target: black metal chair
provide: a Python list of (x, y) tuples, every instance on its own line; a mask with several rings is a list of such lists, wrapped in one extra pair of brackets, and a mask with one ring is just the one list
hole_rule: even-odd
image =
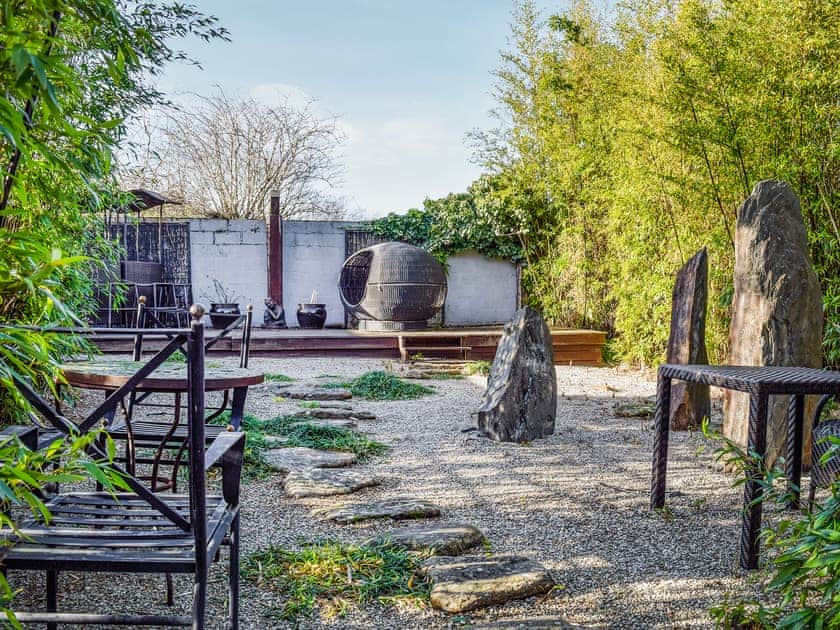
[[(205, 629), (205, 620), (209, 563), (217, 560), (222, 544), (229, 544), (229, 612), (226, 626), (230, 630), (238, 628), (239, 584), (239, 488), (244, 452), (245, 435), (238, 432), (223, 432), (206, 448), (204, 429), (204, 327), (200, 319), (204, 309), (194, 306), (192, 327), (187, 330), (169, 330), (170, 341), (131, 377), (127, 383), (115, 391), (79, 424), (72, 424), (22, 380), (15, 383), (37, 413), (64, 435), (78, 435), (95, 429), (109, 412), (113, 412), (124, 398), (163, 361), (185, 344), (189, 377), (188, 408), (189, 493), (185, 495), (156, 495), (128, 471), (120, 471), (131, 491), (112, 495), (106, 492), (61, 492), (46, 503), (52, 515), (48, 522), (36, 517), (23, 522), (18, 532), (4, 532), (8, 546), (3, 560), (4, 570), (46, 571), (46, 612), (15, 612), (21, 623), (46, 623), (49, 630), (60, 624), (82, 625), (95, 624), (190, 626), (195, 629)], [(194, 575), (192, 614), (188, 617), (156, 614), (103, 614), (58, 612), (58, 575), (62, 572), (177, 573)], [(205, 472), (214, 465), (222, 468), (221, 495), (207, 493)], [(100, 447), (93, 444), (88, 450), (94, 458), (106, 459)]]
[(154, 283), (154, 304), (148, 309), (157, 320), (168, 326), (172, 325), (181, 326), (182, 320), (185, 326), (189, 320), (189, 308), (192, 303), (192, 286), (189, 284), (167, 283)]
[[(113, 440), (126, 442), (126, 461), (129, 472), (136, 473), (137, 464), (151, 464), (151, 475), (142, 478), (150, 482), (153, 491), (171, 489), (177, 492), (178, 471), (181, 465), (189, 434), (188, 427), (181, 422), (182, 399), (179, 393), (174, 394), (174, 404), (144, 403), (149, 394), (131, 393), (123, 417), (113, 420), (107, 428)], [(253, 314), (253, 306), (249, 305), (245, 314), (205, 343), (205, 352), (211, 348), (238, 327), (242, 326), (239, 367), (247, 369), (248, 363)], [(162, 408), (173, 411), (173, 420), (161, 420), (146, 418), (136, 418), (136, 411), (141, 406)], [(231, 399), (230, 390), (225, 390), (219, 406), (205, 419), (210, 423), (225, 411)], [(232, 430), (230, 426), (206, 424), (205, 435), (208, 442), (217, 438), (222, 432)], [(140, 362), (143, 352), (143, 331), (135, 336), (132, 360)], [(145, 301), (140, 300), (137, 311), (137, 322), (147, 323), (150, 317), (155, 317), (145, 307)], [(144, 458), (137, 455), (139, 449), (154, 450), (154, 456)], [(161, 465), (172, 465), (171, 474), (164, 477), (160, 472)], [(164, 452), (176, 451), (172, 459), (164, 459)]]
[(834, 438), (840, 439), (840, 420), (834, 419), (821, 422), (820, 419), (827, 405), (836, 396), (832, 395), (825, 395), (820, 400), (815, 410), (812, 432), (812, 463), (808, 502), (808, 509), (812, 510), (817, 488), (830, 485), (840, 474), (840, 454), (835, 454), (823, 462), (823, 458), (835, 447)]

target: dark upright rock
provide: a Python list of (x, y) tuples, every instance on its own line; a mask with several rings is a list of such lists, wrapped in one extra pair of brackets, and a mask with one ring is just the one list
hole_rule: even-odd
[[(798, 199), (789, 186), (783, 182), (768, 180), (757, 183), (750, 197), (739, 208), (735, 241), (734, 293), (730, 337), (729, 364), (820, 367), (822, 355), (822, 302), (820, 286), (809, 256), (807, 237)], [(723, 433), (741, 445), (747, 445), (749, 400), (746, 394), (726, 392)], [(788, 397), (772, 396), (767, 428), (767, 465), (771, 466), (784, 451)], [(813, 399), (805, 410), (805, 451), (802, 462), (809, 462)]]
[[(705, 339), (705, 326), (707, 306), (708, 262), (705, 248), (695, 254), (678, 272), (673, 290), (670, 334), (667, 351), (667, 362), (675, 364), (708, 364), (708, 360)], [(710, 415), (709, 387), (701, 384), (674, 381), (672, 387), (670, 418), (670, 425), (672, 430), (686, 430), (693, 427), (699, 427), (704, 419)]]
[(551, 334), (541, 315), (529, 306), (519, 310), (511, 321), (506, 324), (488, 379), (488, 385), (478, 411), (478, 427), (481, 432), (498, 441), (511, 441), (522, 442), (544, 437), (553, 434), (556, 414), (556, 377), (554, 369)]

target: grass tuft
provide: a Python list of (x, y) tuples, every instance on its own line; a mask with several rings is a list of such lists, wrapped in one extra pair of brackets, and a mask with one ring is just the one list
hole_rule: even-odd
[[(244, 457), (244, 475), (246, 479), (263, 479), (273, 472), (265, 458), (265, 451), (272, 448), (295, 447), (306, 447), (325, 450), (334, 450), (354, 453), (361, 462), (386, 452), (389, 446), (370, 439), (348, 428), (335, 427), (314, 424), (293, 416), (280, 416), (264, 421), (250, 414), (245, 414), (243, 418), (241, 428), (246, 434), (246, 441)], [(215, 419), (212, 423), (224, 425), (229, 423), (230, 412), (225, 412)], [(282, 437), (286, 440), (280, 444), (272, 444), (271, 437)]]
[(374, 602), (386, 604), (407, 603), (423, 605), (428, 601), (430, 588), (427, 580), (417, 573), (422, 558), (405, 550), (389, 545), (354, 545), (328, 540), (309, 543), (299, 550), (290, 550), (275, 546), (251, 554), (243, 564), (242, 577), (262, 588), (286, 596), (285, 605), (274, 613), (288, 621), (309, 615), (317, 608), (327, 617), (342, 616), (352, 607)]
[(478, 360), (467, 364), (466, 369), (466, 373), (469, 375), (489, 375), (491, 366), (490, 362), (483, 360)]
[(261, 423), (261, 430), (268, 435), (282, 436), (287, 440), (283, 446), (296, 447), (306, 447), (325, 450), (334, 450), (354, 453), (361, 462), (386, 452), (388, 447), (384, 444), (370, 439), (348, 428), (315, 424), (293, 416), (280, 416)]
[(299, 404), (300, 407), (306, 409), (313, 409), (322, 407), (320, 401), (301, 401)]
[(370, 400), (398, 400), (415, 399), (435, 392), (431, 388), (408, 382), (384, 371), (371, 371), (347, 383), (337, 384), (349, 389), (354, 397)]
[(295, 378), (282, 374), (276, 373), (266, 373), (264, 376), (264, 380), (267, 382), (292, 382), (296, 380)]

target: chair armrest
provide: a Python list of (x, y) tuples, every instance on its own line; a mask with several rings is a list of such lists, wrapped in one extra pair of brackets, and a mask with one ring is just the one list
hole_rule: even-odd
[(245, 433), (228, 430), (219, 434), (205, 451), (205, 470), (211, 468), (222, 460), (221, 465), (233, 463), (238, 455), (241, 460), (244, 449)]
[(225, 431), (218, 435), (205, 452), (205, 470), (218, 464), (222, 469), (222, 489), (225, 500), (232, 505), (237, 505), (239, 500), (240, 482), (244, 458), (245, 432)]

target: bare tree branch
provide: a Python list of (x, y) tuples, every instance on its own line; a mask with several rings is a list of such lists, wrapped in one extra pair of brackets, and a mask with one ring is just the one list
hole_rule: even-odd
[(235, 100), (221, 91), (210, 97), (199, 96), (193, 105), (156, 114), (144, 127), (145, 141), (135, 144), (123, 170), (123, 179), (135, 186), (152, 187), (184, 201), (188, 209), (199, 215), (226, 218), (264, 218), (272, 191), (280, 193), (281, 214), (284, 218), (299, 217), (335, 218), (344, 215), (343, 200), (332, 195), (330, 190), (340, 183), (344, 168), (338, 161), (337, 150), (343, 140), (335, 118), (321, 118), (314, 111), (314, 101), (308, 101), (301, 107), (294, 107), (287, 100), (278, 105), (267, 105), (253, 99)]

